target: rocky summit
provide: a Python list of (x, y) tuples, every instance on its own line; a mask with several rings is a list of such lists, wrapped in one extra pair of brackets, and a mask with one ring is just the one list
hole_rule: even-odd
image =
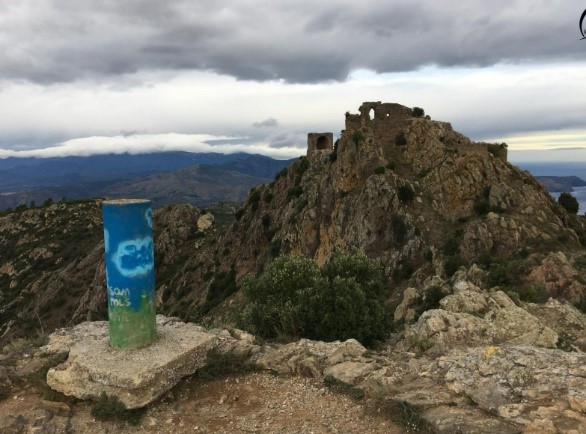
[[(345, 127), (337, 141), (331, 132), (310, 132), (307, 153), (278, 174), (271, 183), (254, 187), (242, 205), (225, 204), (200, 210), (188, 205), (169, 205), (154, 212), (158, 313), (209, 326), (219, 324), (229, 331), (212, 331), (222, 352), (244, 357), (249, 365), (281, 375), (310, 377), (319, 384), (332, 384), (365, 400), (364, 407), (403, 422), (405, 429), (444, 433), (582, 433), (586, 428), (585, 362), (586, 340), (586, 218), (566, 212), (530, 174), (508, 163), (506, 144), (477, 143), (455, 131), (449, 123), (432, 120), (421, 111), (392, 103), (366, 102), (354, 113), (345, 114)], [(99, 201), (59, 203), (5, 213), (0, 217), (0, 338), (5, 349), (0, 361), (12, 361), (0, 376), (3, 387), (11, 388), (28, 375), (47, 350), (29, 350), (27, 360), (14, 362), (36, 335), (46, 336), (58, 328), (106, 318), (106, 299)], [(265, 342), (234, 328), (247, 301), (240, 288), (246, 275), (259, 275), (280, 255), (305, 255), (323, 266), (337, 253), (359, 250), (382, 265), (387, 310), (394, 320), (391, 337), (368, 351), (357, 341), (327, 342), (305, 340), (287, 343)]]

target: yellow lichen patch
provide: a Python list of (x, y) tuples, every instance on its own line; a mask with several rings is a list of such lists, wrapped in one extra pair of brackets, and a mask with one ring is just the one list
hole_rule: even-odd
[(483, 356), (484, 359), (486, 360), (490, 360), (492, 357), (500, 352), (500, 348), (498, 347), (492, 346), (488, 346)]

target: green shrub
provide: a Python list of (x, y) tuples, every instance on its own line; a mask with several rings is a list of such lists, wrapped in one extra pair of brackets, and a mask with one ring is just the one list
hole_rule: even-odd
[(572, 214), (577, 214), (579, 210), (579, 204), (576, 198), (569, 193), (563, 191), (558, 198), (558, 203), (567, 210), (566, 211)]
[(387, 336), (390, 329), (390, 314), (385, 308), (386, 292), (382, 277), (382, 270), (379, 263), (369, 259), (362, 253), (337, 254), (320, 269), (313, 259), (301, 256), (284, 256), (277, 258), (258, 278), (246, 277), (243, 286), (244, 293), (249, 303), (243, 315), (243, 323), (263, 338), (306, 338), (329, 341), (354, 338), (368, 345)]
[(395, 168), (396, 166), (394, 161), (389, 161), (387, 165), (386, 166), (387, 169), (391, 170), (395, 170)]
[(236, 221), (239, 221), (244, 214), (245, 210), (242, 208), (241, 208), (237, 210), (234, 215)]
[(486, 278), (486, 283), (488, 287), (501, 286), (509, 286), (512, 282), (510, 275), (510, 267), (506, 264), (498, 263), (494, 263), (490, 265), (489, 273)]
[(300, 195), (303, 194), (303, 188), (300, 186), (296, 186), (291, 188), (290, 188), (287, 193), (287, 197), (290, 198), (302, 196)]
[(454, 236), (446, 240), (443, 245), (442, 248), (443, 253), (450, 256), (455, 255), (460, 252), (459, 251), (460, 245), (460, 240), (459, 238)]
[(425, 110), (419, 107), (413, 107), (412, 112), (413, 117), (415, 117), (420, 118), (425, 116)]
[(268, 228), (270, 225), (271, 219), (269, 214), (266, 213), (262, 216), (261, 221), (264, 228)]
[(263, 199), (265, 203), (269, 203), (271, 202), (273, 198), (273, 194), (269, 191), (268, 191), (264, 193)]
[(473, 206), (475, 212), (479, 215), (486, 215), (490, 210), (490, 208), (488, 200), (484, 199), (479, 199), (481, 200), (476, 201)]
[(299, 157), (299, 161), (295, 167), (295, 173), (300, 176), (301, 176), (306, 172), (309, 167), (309, 161), (307, 157), (303, 156)]
[(415, 197), (415, 194), (412, 188), (408, 185), (403, 185), (398, 188), (397, 192), (398, 196), (400, 202), (405, 204), (408, 203), (412, 202)]
[(376, 168), (375, 167), (374, 173), (377, 174), (384, 174), (385, 172), (385, 168), (384, 166), (380, 166)]
[(464, 260), (459, 256), (455, 255), (456, 256), (452, 256), (447, 259), (444, 265), (444, 271), (448, 277), (454, 276), (453, 275), (458, 269), (465, 264)]

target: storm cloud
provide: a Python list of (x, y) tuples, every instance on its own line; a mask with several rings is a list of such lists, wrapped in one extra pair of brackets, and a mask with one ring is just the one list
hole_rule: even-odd
[(45, 84), (83, 80), (108, 80), (145, 71), (170, 71), (199, 70), (231, 76), (241, 80), (267, 81), (280, 80), (290, 83), (306, 83), (344, 81), (354, 69), (367, 69), (379, 73), (415, 70), (428, 65), (443, 67), (480, 67), (503, 63), (546, 62), (583, 60), (586, 45), (580, 38), (577, 21), (582, 11), (575, 1), (528, 1), (524, 0), (456, 1), (367, 0), (362, 2), (343, 0), (287, 0), (278, 2), (251, 0), (212, 2), (201, 0), (120, 0), (21, 0), (17, 2), (1, 2), (0, 11), (0, 81), (26, 81)]

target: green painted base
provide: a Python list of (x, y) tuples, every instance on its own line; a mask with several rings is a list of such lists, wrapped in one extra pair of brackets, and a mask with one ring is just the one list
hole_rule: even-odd
[(156, 316), (154, 300), (147, 301), (144, 297), (140, 308), (137, 312), (128, 306), (109, 306), (109, 329), (110, 345), (117, 348), (126, 349), (141, 347), (146, 346), (152, 343), (156, 340), (156, 330), (155, 326), (156, 320)]

